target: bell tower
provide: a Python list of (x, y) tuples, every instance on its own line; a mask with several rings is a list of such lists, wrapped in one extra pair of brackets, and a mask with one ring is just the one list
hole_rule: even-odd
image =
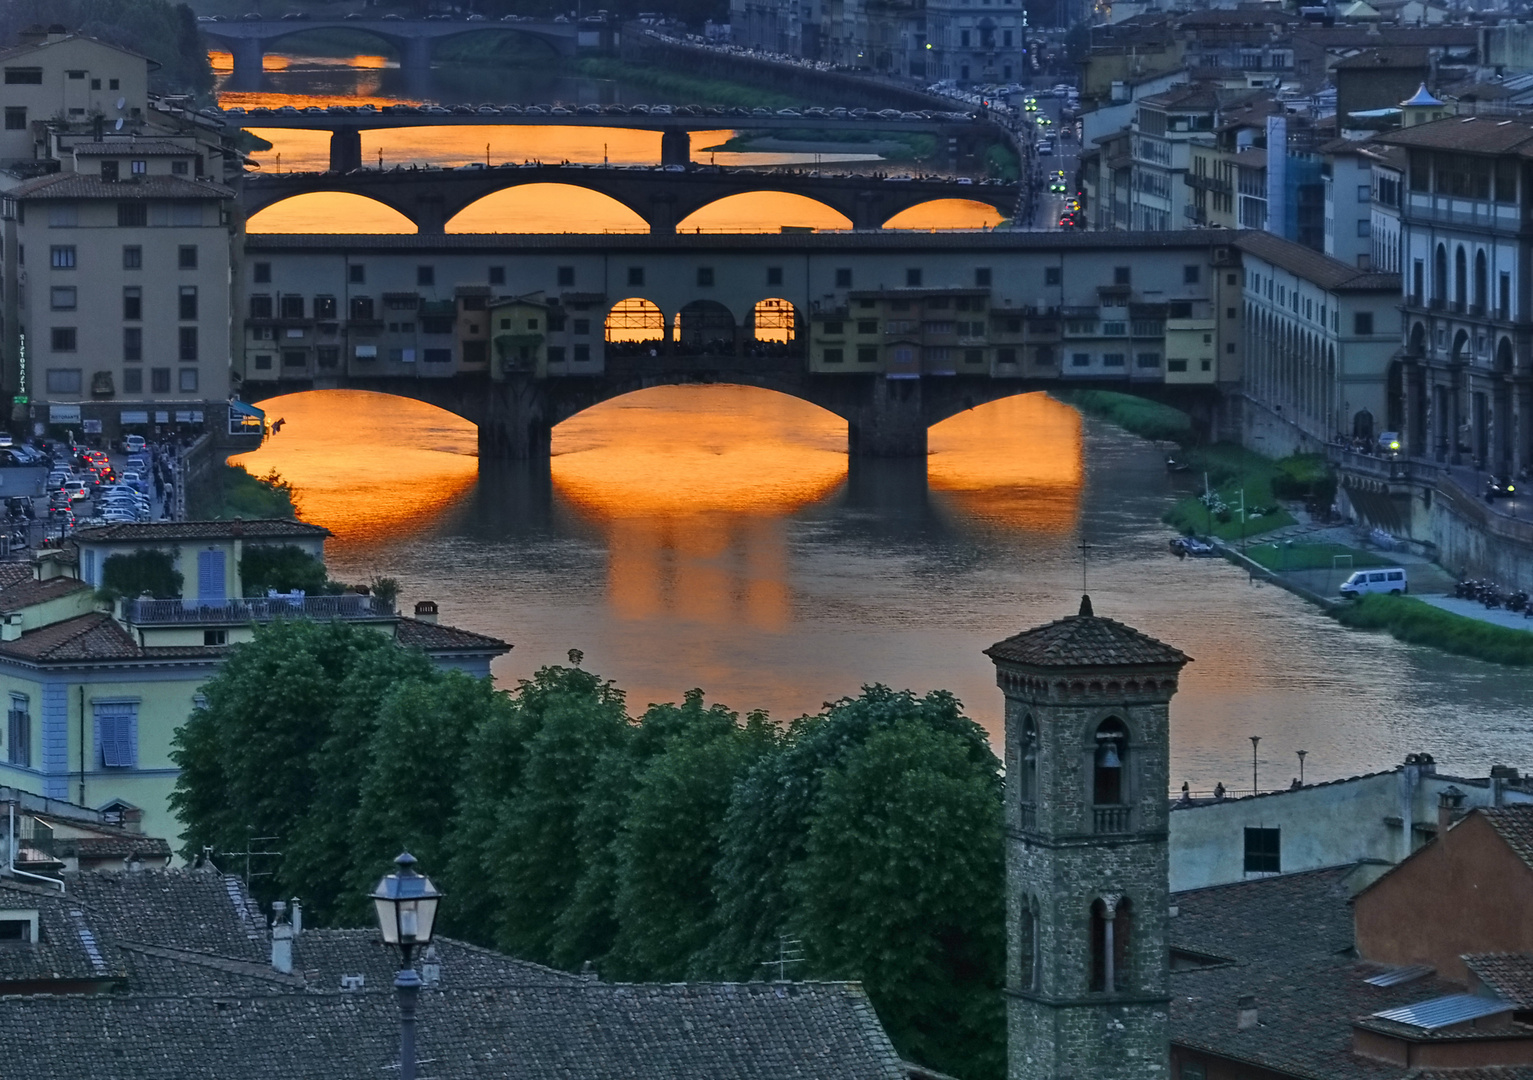
[(988, 648), (1005, 700), (1008, 1080), (1158, 1080), (1169, 1078), (1168, 863), (1169, 703), (1189, 656), (1114, 620), (1094, 616), (1089, 597), (1083, 597), (1079, 613), (1021, 633)]

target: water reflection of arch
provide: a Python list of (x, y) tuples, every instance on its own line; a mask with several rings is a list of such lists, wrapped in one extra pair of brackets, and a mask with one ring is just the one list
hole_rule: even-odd
[(737, 324), (734, 315), (727, 306), (715, 300), (702, 299), (689, 302), (678, 311), (675, 318), (675, 340), (681, 351), (709, 355), (734, 355), (738, 348)]

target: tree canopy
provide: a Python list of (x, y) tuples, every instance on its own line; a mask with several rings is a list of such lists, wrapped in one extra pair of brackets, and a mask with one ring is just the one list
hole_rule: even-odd
[(572, 971), (591, 963), (604, 978), (640, 981), (773, 978), (780, 947), (798, 958), (787, 977), (861, 980), (902, 1055), (969, 1080), (1000, 1078), (1004, 1060), (1001, 793), (999, 765), (982, 732), (945, 691), (921, 696), (876, 685), (781, 728), (759, 712), (742, 717), (695, 690), (631, 716), (622, 690), (578, 664), (545, 667), (507, 693), (457, 672), (445, 673), (367, 628), (290, 621), (261, 628), (205, 687), (206, 702), (178, 732), (176, 758), (183, 770), (172, 802), (186, 824), (185, 850), (238, 851), (251, 835), (274, 836), (283, 855), (253, 887), (266, 898), (301, 896), (311, 918), (337, 926), (369, 922), (365, 894), (399, 849), (408, 848), (444, 889), (442, 932)]

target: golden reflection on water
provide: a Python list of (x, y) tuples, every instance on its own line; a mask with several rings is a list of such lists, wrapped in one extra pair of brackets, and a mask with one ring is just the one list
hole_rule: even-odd
[(1076, 410), (1040, 392), (1002, 400), (962, 413), (932, 427), (929, 432), (928, 483), (931, 490), (940, 492), (968, 518), (997, 526), (1043, 532), (1065, 532), (1074, 529), (1079, 514), (1083, 477), (1082, 419)]
[(285, 420), (283, 428), (257, 451), (230, 459), (258, 476), (274, 469), (297, 488), (302, 517), (333, 530), (336, 546), (357, 549), (396, 540), (437, 524), (436, 518), (477, 483), (476, 428), (458, 417), (417, 401), (361, 391), (333, 390), (283, 396), (260, 403), (270, 421)]
[(417, 232), (416, 226), (401, 213), (374, 200), (358, 195), (336, 192), (326, 192), (302, 195), (281, 201), (251, 216), (245, 224), (248, 233), (278, 233), (409, 234)]
[(561, 184), (531, 184), (495, 193), (477, 201), (455, 215), (446, 225), (447, 233), (554, 233), (571, 231), (588, 232), (648, 232), (648, 225), (637, 213), (611, 197), (591, 190)]
[(923, 203), (902, 212), (885, 222), (883, 227), (894, 229), (967, 229), (994, 228), (1006, 219), (996, 210), (983, 203), (957, 199), (945, 199)]
[(846, 230), (852, 227), (850, 220), (828, 206), (805, 196), (780, 192), (758, 191), (729, 196), (703, 207), (684, 218), (677, 226), (677, 231), (682, 233), (694, 231), (704, 232), (725, 230), (744, 233), (777, 233), (784, 226), (809, 227), (818, 230)]

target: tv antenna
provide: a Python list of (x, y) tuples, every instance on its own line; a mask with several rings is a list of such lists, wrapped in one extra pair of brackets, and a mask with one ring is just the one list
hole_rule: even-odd
[(806, 959), (803, 954), (801, 939), (792, 939), (780, 936), (777, 958), (761, 962), (759, 966), (770, 968), (775, 967), (777, 971), (776, 981), (786, 981), (786, 967), (793, 964), (804, 963)]
[(118, 117), (115, 122), (114, 126), (114, 130), (121, 131), (124, 125), (124, 120), (122, 117)]
[[(272, 875), (274, 870), (255, 870), (252, 864), (253, 859), (264, 857), (280, 857), (282, 852), (267, 849), (265, 845), (280, 838), (273, 836), (254, 836), (254, 827), (247, 827), (247, 831), (252, 835), (248, 836), (245, 850), (218, 852), (219, 856), (243, 859), (244, 863), (243, 881), (248, 889), (252, 878)], [(260, 850), (255, 849), (258, 842), (262, 845)]]
[(122, 111), (125, 107), (126, 101), (126, 97), (118, 97), (115, 107), (118, 111)]

